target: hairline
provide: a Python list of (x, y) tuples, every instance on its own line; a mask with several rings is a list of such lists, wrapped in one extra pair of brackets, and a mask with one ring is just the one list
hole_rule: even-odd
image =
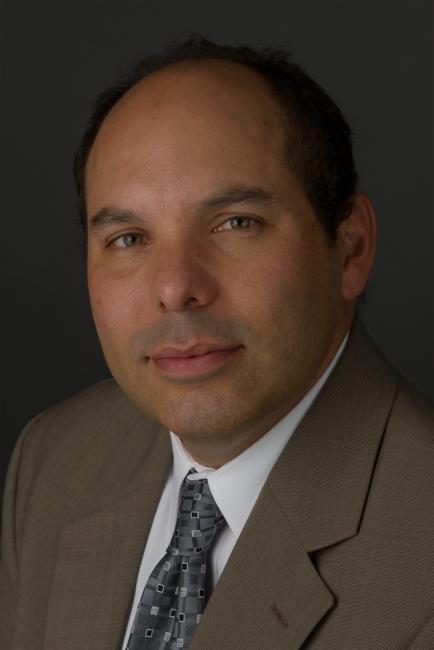
[(296, 165), (291, 164), (292, 157), (290, 153), (291, 145), (294, 149), (297, 138), (297, 127), (291, 124), (289, 115), (290, 111), (297, 120), (297, 111), (292, 103), (289, 110), (289, 99), (285, 105), (285, 98), (279, 94), (278, 90), (262, 71), (244, 61), (238, 61), (228, 58), (210, 57), (187, 58), (176, 61), (170, 61), (155, 70), (146, 73), (120, 95), (112, 105), (99, 123), (95, 132), (91, 143), (86, 153), (86, 157), (80, 170), (82, 195), (81, 199), (85, 210), (85, 219), (83, 225), (87, 235), (88, 223), (88, 216), (86, 202), (86, 170), (90, 155), (103, 125), (116, 107), (135, 89), (149, 78), (160, 73), (164, 73), (172, 68), (181, 67), (186, 69), (198, 64), (206, 64), (210, 62), (219, 62), (228, 65), (242, 66), (264, 81), (264, 92), (267, 92), (275, 110), (276, 117), (281, 127), (282, 145), (277, 159), (287, 166), (289, 170), (295, 177), (316, 215), (321, 218), (306, 191), (304, 179), (297, 169)]

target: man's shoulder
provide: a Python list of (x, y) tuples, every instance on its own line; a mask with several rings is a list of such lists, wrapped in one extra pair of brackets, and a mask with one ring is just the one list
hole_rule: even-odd
[[(395, 521), (396, 516), (401, 517), (412, 530), (414, 536), (421, 536), (418, 542), (420, 548), (424, 548), (427, 533), (432, 536), (432, 493), (434, 485), (434, 407), (406, 379), (399, 378), (397, 389), (384, 434), (384, 439), (380, 450), (374, 477), (374, 491), (377, 496), (376, 502), (384, 517)], [(394, 511), (385, 515), (385, 508)]]
[(59, 417), (66, 418), (68, 422), (74, 423), (78, 418), (82, 418), (88, 416), (93, 417), (96, 412), (102, 413), (107, 412), (111, 415), (115, 413), (128, 417), (138, 411), (137, 407), (126, 396), (114, 379), (109, 378), (84, 388), (79, 392), (59, 402), (37, 415), (29, 424), (31, 425), (42, 419), (47, 421), (54, 420)]
[(352, 381), (359, 389), (361, 385), (364, 391), (360, 395), (361, 400), (368, 401), (369, 407), (376, 408), (384, 401), (390, 402), (390, 413), (389, 424), (406, 431), (412, 440), (430, 442), (434, 434), (434, 404), (427, 399), (394, 365), (372, 338), (360, 319), (356, 318), (346, 350), (342, 356), (344, 368), (339, 380), (340, 388)]
[[(391, 412), (389, 422), (389, 428), (393, 430), (396, 442), (406, 447), (407, 452), (412, 452), (416, 454), (422, 453), (430, 448), (432, 453), (434, 442), (434, 405), (425, 398), (412, 384), (400, 376), (395, 398)], [(432, 463), (434, 460), (434, 454), (431, 453), (426, 459)]]
[(56, 445), (56, 441), (79, 445), (90, 438), (94, 439), (100, 434), (102, 440), (107, 442), (114, 437), (125, 436), (125, 431), (135, 424), (138, 420), (146, 420), (144, 415), (122, 391), (113, 379), (107, 379), (83, 389), (81, 392), (65, 399), (37, 415), (26, 426), (22, 435), (25, 440), (25, 445), (44, 446)]
[(108, 486), (115, 478), (115, 469), (110, 475), (107, 468), (120, 468), (119, 472), (127, 473), (127, 468), (133, 469), (139, 457), (145, 457), (161, 437), (163, 427), (145, 416), (142, 411), (129, 400), (113, 379), (109, 379), (94, 385), (44, 411), (31, 420), (22, 433), (14, 451), (15, 461), (20, 463), (21, 484), (38, 488), (43, 485), (57, 488), (61, 491), (78, 493), (84, 490), (91, 490), (93, 485), (100, 483), (105, 475), (109, 474), (106, 481)]

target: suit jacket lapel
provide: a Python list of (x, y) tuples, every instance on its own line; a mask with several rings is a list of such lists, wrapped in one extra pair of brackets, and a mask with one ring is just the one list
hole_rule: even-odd
[(266, 484), (244, 528), (222, 575), (210, 600), (190, 646), (191, 650), (209, 650), (217, 648), (247, 648), (255, 650), (266, 648), (298, 648), (311, 630), (332, 606), (334, 602), (333, 595), (322, 581), (272, 490)]
[(315, 552), (348, 539), (357, 534), (381, 441), (396, 389), (396, 376), (369, 338), (360, 322), (356, 321), (344, 353), (314, 404), (292, 437), (272, 470), (211, 598), (191, 645), (191, 650), (209, 650), (219, 647), (259, 649), (269, 647), (295, 650), (301, 646), (315, 627), (333, 606), (336, 599), (315, 568)]
[(378, 453), (395, 394), (397, 383), (396, 374), (366, 333), (360, 321), (356, 319), (345, 351), (312, 407), (294, 434), (269, 476), (269, 484), (294, 526), (307, 552), (319, 550), (353, 536), (357, 533)]
[[(44, 650), (91, 648), (105, 650), (120, 650), (134, 594), (138, 569), (152, 522), (171, 463), (170, 439), (166, 430), (155, 426), (155, 443), (138, 473), (133, 474), (130, 482), (121, 495), (111, 495), (108, 503), (97, 510), (69, 523), (63, 528), (59, 543), (49, 602)], [(143, 444), (143, 430), (139, 424), (129, 435), (125, 442), (130, 445), (130, 451), (138, 455)], [(129, 472), (127, 462), (124, 471)]]

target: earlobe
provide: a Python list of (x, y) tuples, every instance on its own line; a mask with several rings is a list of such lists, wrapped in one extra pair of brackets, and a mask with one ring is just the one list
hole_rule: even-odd
[(374, 208), (368, 197), (358, 191), (352, 198), (352, 209), (350, 214), (340, 225), (338, 229), (338, 240), (341, 251), (342, 269), (342, 279), (341, 294), (343, 299), (347, 301), (355, 301), (364, 290), (369, 278), (375, 256), (376, 242), (376, 217)]

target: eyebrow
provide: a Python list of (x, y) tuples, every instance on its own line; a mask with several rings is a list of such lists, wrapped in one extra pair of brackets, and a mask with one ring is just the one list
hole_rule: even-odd
[(89, 221), (90, 230), (97, 230), (111, 225), (128, 224), (133, 222), (137, 219), (137, 215), (130, 211), (115, 209), (117, 208), (104, 207), (91, 217)]
[(200, 206), (203, 209), (226, 207), (236, 203), (251, 203), (264, 205), (268, 203), (276, 201), (278, 196), (258, 187), (240, 188), (235, 187), (227, 190), (220, 194), (201, 201)]
[[(199, 204), (199, 209), (202, 210), (229, 207), (230, 205), (243, 203), (247, 204), (264, 205), (277, 201), (279, 197), (275, 194), (258, 187), (250, 187), (246, 188), (238, 187), (228, 189), (217, 195), (202, 200)], [(90, 229), (95, 230), (112, 225), (127, 224), (135, 222), (139, 216), (136, 213), (126, 210), (104, 207), (91, 217), (89, 221)]]

